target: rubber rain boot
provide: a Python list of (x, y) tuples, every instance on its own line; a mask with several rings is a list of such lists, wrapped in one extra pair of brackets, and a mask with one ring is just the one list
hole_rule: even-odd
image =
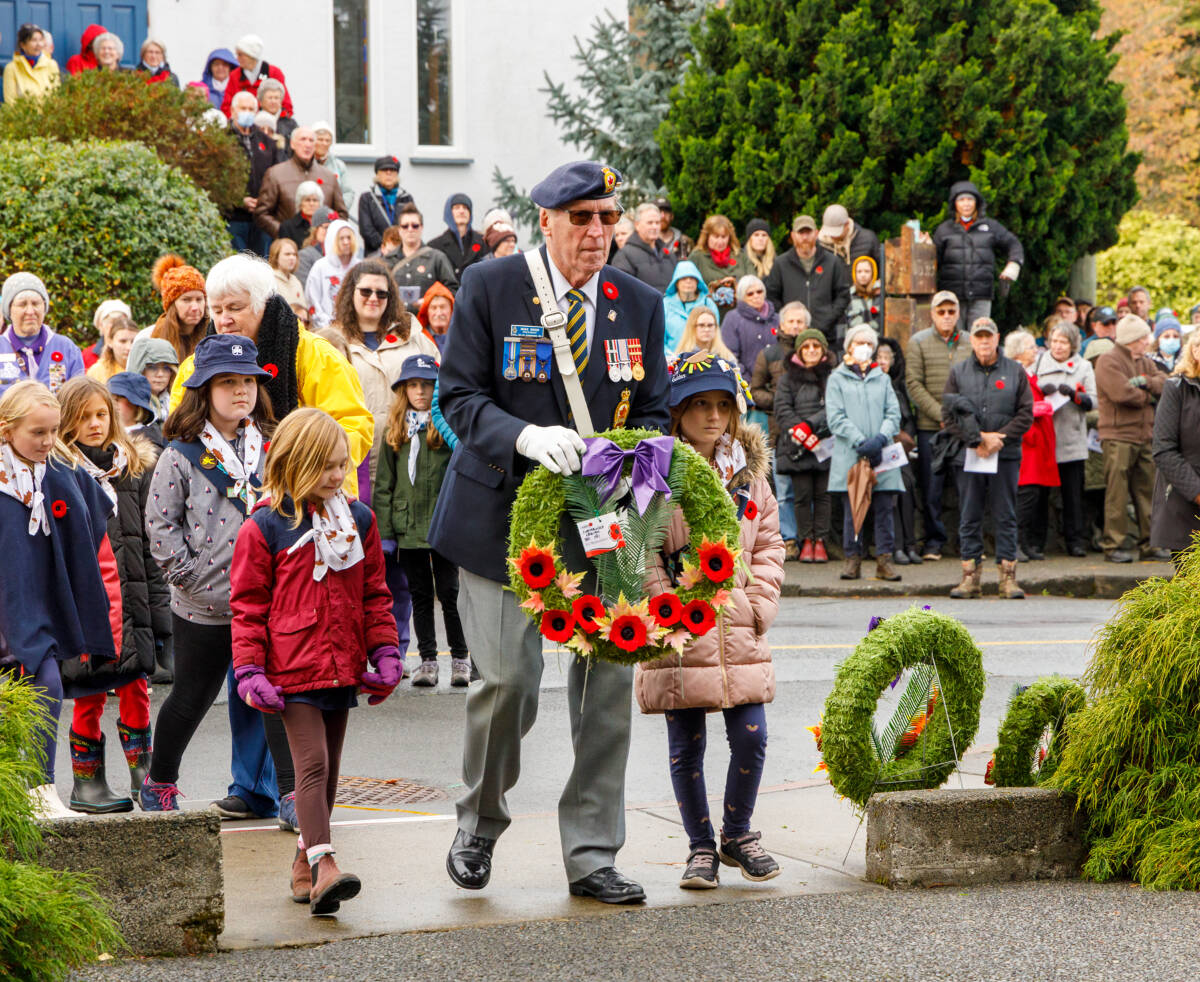
[(74, 780), (69, 806), (72, 810), (88, 814), (103, 814), (133, 811), (132, 799), (128, 796), (121, 797), (114, 794), (107, 784), (104, 758), (105, 740), (102, 734), (100, 741), (93, 741), (71, 730), (69, 734), (69, 740)]

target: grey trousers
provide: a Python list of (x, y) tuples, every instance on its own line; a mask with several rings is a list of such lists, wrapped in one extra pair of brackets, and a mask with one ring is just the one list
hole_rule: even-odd
[[(519, 778), (521, 741), (536, 719), (543, 663), (542, 638), (535, 624), (520, 610), (516, 598), (499, 583), (461, 569), (460, 602), (470, 650), (483, 681), (468, 690), (463, 766), (464, 793), (457, 803), (458, 826), (466, 832), (497, 839), (512, 821), (504, 798)], [(615, 863), (615, 855), (625, 842), (624, 790), (632, 714), (632, 668), (593, 659), (591, 664), (573, 657), (568, 673), (568, 700), (574, 763), (558, 807), (561, 847), (569, 883)]]

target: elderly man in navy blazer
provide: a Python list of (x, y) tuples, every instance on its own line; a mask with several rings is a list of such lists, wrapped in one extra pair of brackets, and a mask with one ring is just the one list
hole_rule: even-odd
[[(447, 871), (458, 886), (480, 890), (489, 881), (494, 843), (511, 821), (505, 797), (519, 775), (521, 740), (536, 720), (543, 659), (541, 634), (507, 590), (506, 551), (510, 510), (523, 477), (539, 463), (557, 473), (577, 472), (585, 447), (571, 411), (570, 398), (542, 319), (546, 311), (525, 256), (514, 255), (467, 267), (457, 298), (439, 381), (441, 411), (460, 440), (449, 466), (430, 527), (430, 544), (462, 569), (462, 605), (473, 658), (483, 680), (468, 692), (463, 771), (466, 791), (457, 803), (458, 831), (447, 859)], [(546, 244), (539, 251), (548, 272), (554, 303), (565, 317), (571, 358), (596, 430), (622, 426), (668, 429), (669, 418), (661, 295), (635, 278), (605, 265), (614, 227), (622, 213), (615, 194), (621, 175), (601, 164), (585, 161), (558, 167), (531, 191)], [(558, 809), (563, 858), (571, 893), (609, 903), (643, 902), (643, 888), (615, 869), (615, 858), (624, 841), (624, 780), (630, 740), (632, 672), (627, 666), (574, 659), (569, 668), (568, 695), (574, 763)], [(576, 569), (588, 569), (580, 544), (564, 539), (564, 559)]]

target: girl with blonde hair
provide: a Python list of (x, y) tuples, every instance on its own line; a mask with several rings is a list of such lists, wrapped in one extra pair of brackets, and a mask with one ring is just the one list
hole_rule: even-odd
[(688, 317), (677, 350), (680, 355), (700, 349), (704, 349), (714, 356), (721, 357), (736, 364), (737, 359), (722, 340), (716, 315), (707, 307), (695, 307)]
[(99, 358), (86, 372), (87, 377), (101, 384), (106, 383), (113, 375), (126, 370), (129, 354), (139, 329), (135, 323), (129, 316), (118, 313), (110, 317), (107, 338)]
[(384, 558), (374, 514), (365, 504), (348, 498), (342, 488), (347, 469), (352, 467), (348, 439), (336, 420), (319, 409), (292, 411), (276, 429), (265, 466), (264, 498), (238, 533), (231, 573), (233, 659), (238, 695), (250, 706), (267, 714), (281, 713), (296, 771), (295, 803), (300, 832), (292, 867), (292, 901), (309, 903), (312, 915), (331, 914), (360, 891), (360, 879), (339, 869), (334, 860), (330, 826), (348, 717), (362, 691), (372, 706), (386, 699), (401, 678), (401, 656), (384, 573)]

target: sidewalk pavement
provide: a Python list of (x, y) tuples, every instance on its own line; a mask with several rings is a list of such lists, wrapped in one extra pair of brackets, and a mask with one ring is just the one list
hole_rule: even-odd
[[(783, 596), (944, 596), (961, 580), (961, 563), (957, 556), (944, 555), (940, 561), (896, 567), (903, 579), (897, 583), (873, 580), (874, 562), (868, 559), (862, 565), (862, 579), (849, 581), (839, 579), (842, 561), (817, 564), (786, 563)], [(1018, 581), (1028, 594), (1070, 597), (1117, 598), (1143, 580), (1153, 577), (1171, 577), (1175, 568), (1168, 562), (1109, 563), (1101, 553), (1089, 553), (1087, 557), (1078, 559), (1060, 555), (1019, 564)], [(992, 556), (984, 561), (983, 588), (985, 596), (997, 594), (998, 569)]]

